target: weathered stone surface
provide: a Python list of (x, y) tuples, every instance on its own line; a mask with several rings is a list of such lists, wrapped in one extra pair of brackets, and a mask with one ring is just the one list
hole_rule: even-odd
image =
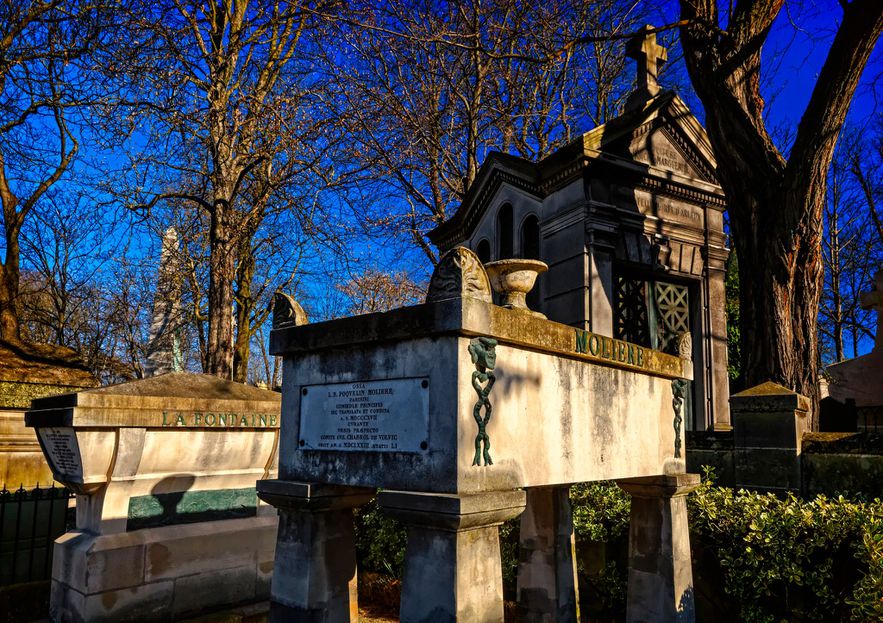
[(53, 560), (51, 615), (52, 621), (164, 621), (201, 613), (207, 609), (269, 598), (269, 586), (263, 578), (273, 563), (273, 548), (259, 547), (259, 542), (274, 538), (277, 526), (276, 516), (259, 517), (154, 528), (119, 534), (97, 535), (81, 531), (64, 534), (56, 543)]
[[(299, 431), (302, 389), (328, 383), (355, 383), (372, 379), (426, 378), (429, 392), (429, 430), (426, 448), (413, 452), (323, 452), (300, 447), (296, 433), (280, 436), (280, 478), (300, 481), (315, 480), (331, 484), (452, 493), (462, 493), (665, 473), (676, 451), (671, 377), (689, 374), (689, 362), (643, 348), (642, 362), (627, 344), (580, 333), (574, 329), (466, 298), (390, 312), (313, 324), (272, 334), (277, 353), (285, 353), (283, 388), (286, 426)], [(469, 349), (476, 334), (496, 341), (495, 384), (488, 395), (494, 413), (485, 428), (490, 440), (493, 466), (474, 466), (477, 426), (474, 411), (478, 398), (472, 376), (476, 369)], [(387, 336), (385, 340), (368, 341), (374, 334)]]
[(714, 469), (717, 483), (724, 486), (733, 486), (737, 485), (735, 476), (733, 430), (721, 431), (714, 431), (688, 431), (686, 437), (686, 472), (691, 473), (703, 473), (703, 466), (708, 466)]
[(575, 328), (527, 314), (522, 314), (474, 299), (466, 298), (403, 308), (386, 312), (343, 318), (272, 332), (270, 338), (271, 354), (291, 357), (326, 349), (371, 346), (382, 341), (409, 340), (453, 334), (491, 337), (501, 343), (537, 349), (571, 358), (619, 368), (642, 370), (668, 378), (692, 378), (693, 368), (689, 361), (642, 346), (645, 356), (642, 365), (609, 356), (611, 338), (595, 334), (601, 342), (597, 353), (591, 348), (579, 353), (575, 347)]
[(854, 492), (858, 492), (870, 499), (883, 497), (883, 455), (878, 454), (837, 453), (833, 452), (804, 452), (801, 456), (801, 487), (804, 495), (813, 496), (820, 494), (832, 496)]
[(297, 326), (309, 323), (308, 316), (299, 303), (291, 296), (278, 290), (274, 295), (273, 304), (272, 329), (279, 329), (291, 326)]
[[(265, 542), (275, 534), (278, 521), (269, 508), (259, 506), (254, 487), (255, 480), (275, 475), (279, 419), (279, 395), (204, 375), (172, 374), (136, 382), (37, 400), (26, 421), (36, 429), (55, 477), (77, 491), (77, 530), (58, 539), (54, 550), (52, 608), (56, 620), (164, 620), (214, 607), (269, 597), (268, 576), (272, 571), (274, 549)], [(220, 591), (217, 586), (235, 580), (235, 587)]]
[(452, 623), (458, 621), (479, 621), (491, 623), (503, 623), (503, 601), (498, 526), (502, 522), (517, 516), (524, 509), (525, 497), (524, 491), (501, 491), (484, 494), (459, 496), (383, 491), (378, 498), (378, 503), (384, 511), (409, 524), (400, 618), (403, 623)]
[(731, 412), (743, 412), (752, 413), (792, 411), (807, 411), (811, 405), (808, 398), (778, 384), (769, 381), (730, 396)]
[(0, 489), (5, 484), (8, 489), (15, 489), (21, 486), (27, 489), (37, 486), (46, 487), (53, 483), (52, 473), (42, 453), (35, 432), (25, 426), (25, 413), (23, 409), (0, 411)]
[(280, 519), (276, 547), (276, 563), (273, 576), (270, 621), (281, 623), (285, 621), (327, 622), (358, 621), (358, 613), (356, 559), (352, 508), (369, 502), (373, 492), (345, 487), (334, 487), (309, 483), (274, 481), (259, 482), (258, 488), (261, 497), (278, 507)]
[(686, 496), (700, 484), (699, 476), (695, 474), (675, 475), (624, 480), (617, 483), (632, 497), (629, 536), (629, 573), (626, 621), (630, 623), (648, 623), (689, 622), (695, 620), (695, 613)]
[(580, 619), (574, 529), (568, 487), (536, 487), (527, 489), (526, 507), (521, 517), (520, 528), (519, 561), (517, 576), (517, 590), (520, 620), (526, 623), (578, 623)]
[(733, 420), (735, 481), (740, 484), (767, 490), (799, 490), (801, 485), (799, 458), (803, 435), (808, 428), (807, 413), (810, 405), (807, 398), (775, 383), (768, 382), (731, 396), (731, 411)]
[(519, 490), (495, 491), (463, 495), (383, 490), (378, 496), (378, 504), (389, 514), (406, 523), (412, 523), (444, 530), (466, 530), (474, 527), (498, 524), (520, 514), (525, 505), (525, 493)]

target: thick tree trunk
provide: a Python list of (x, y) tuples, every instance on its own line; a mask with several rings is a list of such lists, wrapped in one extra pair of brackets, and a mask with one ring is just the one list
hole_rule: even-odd
[(727, 201), (744, 205), (760, 201), (766, 206), (780, 206), (777, 210), (757, 211), (752, 219), (731, 218), (734, 235), (733, 239), (740, 262), (740, 305), (742, 369), (747, 388), (771, 380), (812, 398), (816, 397), (818, 377), (818, 345), (816, 326), (822, 283), (822, 251), (805, 230), (788, 231), (773, 224), (783, 213), (821, 214), (822, 205), (789, 205), (789, 198), (780, 193), (773, 193), (763, 198), (730, 190)]
[[(14, 197), (3, 196), (3, 201), (5, 214), (4, 219), (6, 251), (4, 260), (0, 267), (0, 339), (7, 342), (16, 343), (21, 342), (20, 323), (20, 316), (18, 306), (18, 302), (20, 278), (20, 249), (19, 245), (20, 219), (14, 207), (17, 202)], [(10, 210), (7, 205), (13, 206)]]
[(250, 248), (252, 236), (248, 236), (240, 246), (239, 262), (236, 273), (236, 335), (233, 356), (233, 380), (242, 383), (246, 383), (248, 379), (248, 371), (250, 356), (250, 340), (252, 333), (251, 320), (254, 308), (254, 301), (252, 296), (251, 287), (255, 269), (255, 260)]
[(232, 234), (227, 207), (216, 205), (211, 215), (210, 236), (210, 277), (208, 297), (208, 331), (206, 359), (208, 364), (206, 372), (230, 380), (232, 371), (233, 333), (233, 286), (235, 266), (235, 247), (231, 240)]
[(0, 264), (0, 337), (3, 341), (16, 343), (20, 341), (20, 328), (17, 302), (19, 282), (19, 268), (16, 262), (11, 262), (8, 253), (4, 264)]
[[(743, 371), (748, 386), (771, 380), (812, 398), (817, 407), (818, 394), (818, 353), (817, 322), (822, 284), (822, 218), (826, 189), (826, 178), (836, 142), (862, 71), (883, 27), (883, 4), (877, 0), (855, 0), (843, 4), (843, 17), (800, 123), (788, 160), (782, 157), (765, 129), (760, 82), (761, 49), (772, 24), (783, 5), (783, 0), (747, 0), (734, 5), (725, 31), (719, 26), (717, 3), (706, 0), (680, 0), (682, 18), (681, 39), (691, 81), (705, 108), (707, 130), (717, 159), (719, 180), (727, 195), (731, 226), (740, 264), (740, 310)], [(813, 409), (813, 428), (817, 426), (818, 408)]]

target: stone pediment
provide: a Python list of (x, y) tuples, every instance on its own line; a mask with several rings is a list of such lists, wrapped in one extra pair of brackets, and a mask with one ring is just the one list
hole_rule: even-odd
[(630, 112), (588, 132), (579, 139), (585, 152), (603, 152), (687, 177), (718, 185), (715, 175), (716, 162), (705, 130), (679, 97), (673, 93), (667, 92), (650, 101), (643, 109)]
[(455, 246), (452, 242), (463, 240), (465, 232), (469, 232), (474, 228), (496, 191), (504, 184), (508, 184), (524, 192), (542, 199), (542, 192), (539, 187), (537, 177), (537, 165), (526, 159), (498, 152), (491, 152), (480, 168), (475, 180), (469, 188), (463, 201), (454, 214), (428, 234), (431, 241), (444, 252)]

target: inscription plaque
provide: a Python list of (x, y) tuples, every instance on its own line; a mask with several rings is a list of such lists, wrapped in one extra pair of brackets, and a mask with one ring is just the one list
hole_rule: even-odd
[(67, 476), (79, 476), (82, 472), (79, 448), (74, 430), (69, 428), (51, 428), (39, 428), (38, 432), (54, 472)]
[(305, 386), (301, 388), (299, 448), (309, 450), (415, 453), (428, 450), (429, 383), (427, 378), (400, 378), (387, 380)]

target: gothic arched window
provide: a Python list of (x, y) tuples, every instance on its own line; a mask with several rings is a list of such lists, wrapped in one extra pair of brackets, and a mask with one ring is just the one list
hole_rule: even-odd
[(499, 208), (497, 215), (497, 246), (498, 254), (497, 259), (508, 259), (512, 258), (514, 254), (513, 217), (513, 210), (511, 205), (507, 203)]
[(479, 259), (483, 264), (488, 263), (491, 259), (491, 249), (489, 241), (486, 239), (481, 239), (476, 248), (476, 253)]
[[(530, 215), (522, 222), (521, 233), (521, 256), (526, 259), (540, 259), (540, 235), (538, 219), (536, 215)], [(541, 300), (540, 291), (541, 283), (538, 281), (532, 290), (528, 293), (526, 302), (529, 308), (540, 312)]]
[(535, 215), (530, 215), (524, 220), (521, 230), (521, 255), (526, 259), (539, 259), (540, 251), (539, 247), (540, 241), (540, 235), (538, 219)]

